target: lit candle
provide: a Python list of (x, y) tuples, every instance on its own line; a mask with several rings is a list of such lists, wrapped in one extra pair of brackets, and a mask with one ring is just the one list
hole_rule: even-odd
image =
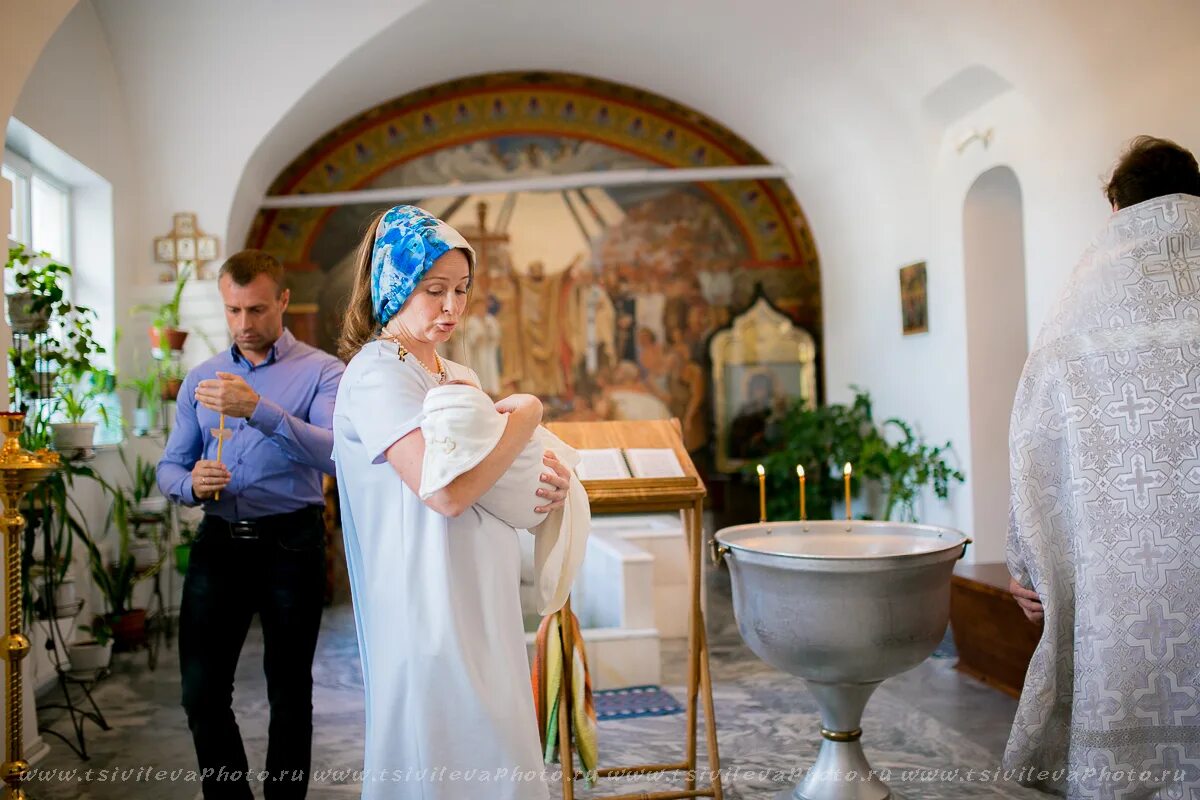
[(757, 469), (759, 484), (760, 516), (760, 522), (765, 522), (767, 517), (766, 512), (765, 477), (765, 470), (762, 464), (758, 464)]
[(806, 521), (806, 478), (803, 466), (797, 465), (796, 470), (799, 482), (799, 499), (800, 521)]
[(845, 490), (846, 518), (848, 521), (852, 519), (851, 504), (851, 483), (852, 467), (850, 462), (846, 462), (843, 470), (844, 474)]

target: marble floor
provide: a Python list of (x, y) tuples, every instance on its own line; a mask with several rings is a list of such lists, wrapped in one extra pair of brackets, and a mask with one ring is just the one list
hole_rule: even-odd
[[(884, 683), (868, 705), (863, 725), (865, 750), (875, 769), (889, 768), (895, 798), (1036, 798), (1044, 796), (1011, 784), (962, 780), (968, 770), (994, 769), (998, 765), (1016, 701), (954, 671), (952, 658), (931, 658), (919, 667)], [(144, 654), (122, 654), (114, 658), (114, 672), (94, 693), (113, 730), (104, 732), (88, 724), (87, 737), (91, 760), (85, 763), (55, 738), (45, 737), (52, 751), (35, 765), (40, 775), (26, 786), (30, 797), (60, 800), (68, 798), (186, 800), (200, 796), (197, 783), (138, 779), (138, 770), (191, 770), (196, 766), (179, 698), (178, 666), (174, 650), (165, 652), (157, 670), (148, 671)], [(818, 711), (800, 681), (758, 662), (741, 642), (732, 615), (726, 572), (709, 575), (711, 662), (725, 796), (736, 800), (769, 799), (798, 778), (787, 774), (811, 763), (817, 748)], [(347, 771), (361, 768), (363, 697), (351, 607), (341, 602), (326, 610), (314, 671), (315, 693), (314, 776), (324, 770)], [(602, 765), (682, 761), (683, 715), (604, 722), (599, 728)], [(256, 626), (251, 632), (239, 665), (234, 706), (252, 767), (261, 767), (265, 755), (267, 707), (261, 663), (262, 637)], [(672, 790), (683, 783), (643, 778), (609, 779), (593, 790), (576, 790), (580, 798)], [(310, 788), (309, 798), (357, 798), (361, 786), (330, 771)], [(683, 699), (685, 648), (671, 644), (665, 653), (664, 674), (667, 688)], [(924, 774), (905, 781), (902, 772), (912, 769), (958, 771), (958, 778)], [(41, 722), (69, 732), (69, 722), (44, 716)], [(95, 769), (92, 782), (81, 781), (82, 770)], [(113, 779), (121, 769), (129, 771), (124, 779)]]

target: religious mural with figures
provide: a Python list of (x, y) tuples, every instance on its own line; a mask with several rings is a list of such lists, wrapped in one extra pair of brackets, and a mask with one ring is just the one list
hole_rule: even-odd
[[(709, 338), (761, 294), (819, 342), (821, 323), (819, 269), (815, 248), (799, 205), (780, 180), (749, 180), (680, 185), (646, 185), (430, 198), (414, 201), (459, 229), (478, 251), (479, 265), (466, 319), (444, 354), (477, 370), (485, 389), (497, 397), (515, 391), (534, 393), (546, 402), (547, 418), (580, 420), (680, 418), (689, 451), (704, 451), (713, 439), (713, 384), (708, 356)], [(710, 167), (767, 163), (760, 154), (721, 125), (661, 97), (596, 79), (556, 73), (507, 73), (468, 78), (410, 94), (369, 110), (327, 134), (287, 167), (268, 192), (273, 195), (474, 182), (585, 172), (670, 167)], [(350, 283), (354, 249), (377, 205), (259, 211), (247, 244), (273, 252), (287, 267), (293, 298), (289, 325), (298, 336), (333, 352)]]

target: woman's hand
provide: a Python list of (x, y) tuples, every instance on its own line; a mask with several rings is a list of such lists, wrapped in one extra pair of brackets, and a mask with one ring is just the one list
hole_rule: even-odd
[(1041, 622), (1044, 617), (1044, 609), (1039, 596), (1037, 592), (1024, 587), (1014, 579), (1010, 578), (1009, 590), (1028, 619), (1033, 623)]
[(538, 497), (544, 497), (548, 501), (546, 505), (535, 507), (535, 512), (540, 513), (547, 512), (560, 507), (564, 504), (568, 491), (571, 475), (570, 471), (555, 455), (551, 450), (547, 449), (544, 454), (543, 461), (553, 472), (545, 472), (541, 475), (543, 486), (537, 490)]

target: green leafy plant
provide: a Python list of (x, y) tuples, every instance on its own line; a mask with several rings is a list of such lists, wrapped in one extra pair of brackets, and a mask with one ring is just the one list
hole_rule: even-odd
[(131, 379), (124, 387), (134, 390), (136, 394), (136, 407), (149, 409), (156, 412), (160, 403), (160, 373), (156, 370), (152, 370), (142, 377)]
[(18, 291), (30, 295), (25, 311), (30, 314), (38, 315), (53, 313), (59, 305), (65, 302), (65, 290), (61, 282), (63, 278), (69, 278), (71, 274), (70, 267), (54, 260), (50, 254), (44, 251), (32, 252), (21, 243), (9, 247), (6, 269)]
[(92, 384), (81, 390), (77, 387), (65, 386), (61, 387), (61, 393), (56, 397), (68, 422), (77, 424), (85, 421), (85, 418), (94, 408), (107, 424), (108, 418), (107, 410), (101, 401), (105, 393), (100, 386)]
[(77, 629), (91, 637), (96, 643), (102, 647), (113, 639), (113, 630), (109, 620), (102, 616), (95, 616), (90, 625), (80, 625)]
[(129, 491), (130, 502), (135, 506), (152, 495), (157, 485), (156, 467), (154, 463), (146, 460), (139, 453), (132, 464), (128, 459), (126, 449), (122, 447), (119, 451), (121, 460), (131, 480), (131, 487)]
[(853, 466), (851, 491), (857, 495), (863, 480), (877, 480), (885, 492), (883, 518), (916, 521), (915, 503), (923, 487), (931, 486), (938, 499), (947, 499), (951, 482), (965, 481), (965, 475), (945, 462), (952, 445), (929, 446), (917, 437), (911, 425), (893, 417), (880, 425), (875, 422), (869, 393), (854, 386), (855, 396), (851, 404), (831, 404), (811, 409), (798, 400), (769, 422), (767, 433), (769, 454), (761, 460), (768, 473), (768, 517), (775, 519), (795, 519), (798, 515), (798, 485), (795, 469), (798, 464), (806, 470), (808, 516), (813, 519), (831, 519), (834, 502), (844, 495), (843, 463), (850, 462)]
[(53, 413), (60, 407), (71, 421), (78, 422), (98, 401), (110, 384), (115, 384), (115, 374), (97, 367), (98, 359), (107, 352), (95, 335), (96, 314), (92, 309), (72, 303), (67, 297), (63, 281), (71, 275), (70, 267), (53, 260), (46, 252), (32, 253), (19, 244), (11, 248), (6, 266), (17, 286), (30, 294), (29, 308), (48, 314), (49, 333), (40, 336), (36, 347), (10, 348), (8, 353), (12, 369), (8, 386), (10, 405), (27, 413), (27, 421), (21, 444), (30, 449), (46, 448), (52, 439), (50, 424)]
[(100, 481), (113, 499), (106, 531), (114, 527), (118, 536), (118, 547), (116, 556), (111, 563), (106, 562), (100, 548), (93, 538), (85, 533), (80, 533), (89, 554), (89, 567), (91, 576), (102, 594), (111, 613), (118, 616), (130, 610), (134, 587), (139, 578), (135, 559), (130, 550), (132, 531), (130, 520), (130, 501), (125, 492)]
[(160, 331), (171, 329), (178, 329), (181, 323), (180, 314), (181, 299), (185, 287), (191, 276), (191, 267), (185, 264), (178, 269), (174, 290), (170, 300), (156, 305), (140, 305), (134, 308), (134, 313), (153, 313), (152, 326)]

